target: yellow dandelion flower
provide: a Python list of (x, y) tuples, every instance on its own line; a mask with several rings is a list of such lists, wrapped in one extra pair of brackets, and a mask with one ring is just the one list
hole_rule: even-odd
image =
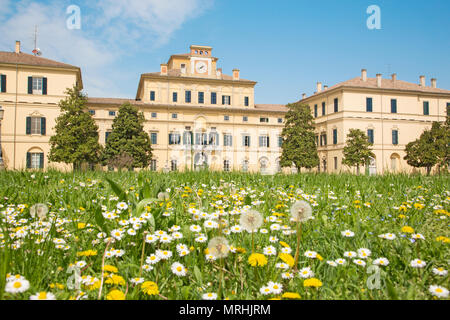
[(318, 259), (321, 261), (323, 261), (323, 257), (319, 254), (317, 254), (316, 257)]
[(141, 288), (142, 292), (148, 295), (159, 295), (159, 291), (158, 287), (156, 283), (151, 281), (147, 281), (142, 283)]
[(118, 269), (116, 267), (109, 265), (105, 265), (103, 269), (105, 271), (116, 273), (118, 273)]
[(450, 238), (448, 238), (444, 236), (440, 236), (436, 238), (436, 241), (446, 243), (450, 243)]
[(118, 275), (112, 274), (111, 274), (105, 282), (106, 284), (121, 285), (125, 285), (125, 281), (123, 277)]
[(252, 266), (254, 267), (259, 266), (261, 267), (266, 265), (267, 263), (268, 262), (266, 257), (262, 254), (256, 253), (252, 253), (248, 259), (248, 263)]
[(77, 227), (79, 228), (77, 229), (83, 229), (87, 226), (86, 225), (85, 223), (78, 223)]
[(289, 292), (285, 292), (282, 296), (282, 298), (291, 299), (301, 299), (301, 296), (297, 293)]
[(125, 300), (125, 295), (122, 291), (118, 290), (113, 290), (109, 292), (107, 296), (106, 295), (107, 300)]
[(304, 280), (304, 284), (303, 282), (304, 287), (313, 287), (318, 288), (322, 286), (322, 283), (319, 279), (315, 278), (311, 278)]
[(281, 246), (282, 245), (284, 247), (290, 247), (289, 244), (285, 243), (287, 242), (281, 241), (279, 242)]
[(401, 232), (406, 233), (414, 233), (414, 229), (412, 227), (408, 226), (404, 226), (401, 228)]
[(406, 219), (406, 215), (401, 214), (397, 217), (401, 219)]
[(280, 253), (279, 256), (280, 259), (291, 267), (293, 267), (295, 262), (295, 260), (293, 256), (287, 253)]

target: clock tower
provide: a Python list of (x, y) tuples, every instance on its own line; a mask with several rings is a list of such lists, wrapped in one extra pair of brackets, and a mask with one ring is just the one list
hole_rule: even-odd
[(201, 77), (209, 77), (215, 73), (215, 70), (213, 70), (213, 58), (211, 53), (213, 47), (205, 46), (192, 45), (190, 48), (190, 64), (191, 68), (190, 73), (193, 75)]

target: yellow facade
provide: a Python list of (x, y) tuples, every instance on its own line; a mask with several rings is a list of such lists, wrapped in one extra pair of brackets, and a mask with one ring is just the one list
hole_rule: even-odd
[[(105, 144), (114, 119), (121, 104), (128, 102), (138, 107), (145, 117), (144, 128), (152, 138), (153, 160), (149, 169), (161, 171), (180, 170), (193, 170), (207, 166), (211, 170), (234, 170), (269, 173), (278, 172), (281, 153), (280, 140), (286, 108), (282, 105), (255, 104), (254, 89), (256, 82), (240, 78), (240, 70), (234, 69), (230, 75), (224, 74), (218, 66), (218, 59), (212, 55), (212, 48), (205, 46), (191, 46), (188, 53), (172, 55), (167, 63), (161, 64), (159, 72), (141, 74), (135, 99), (88, 98), (88, 107), (99, 128), (100, 143)], [(342, 165), (343, 151), (346, 136), (353, 127), (367, 132), (372, 130), (374, 141), (373, 151), (376, 155), (368, 169), (371, 173), (410, 172), (414, 170), (403, 161), (405, 144), (418, 138), (424, 130), (431, 127), (433, 121), (444, 121), (450, 105), (450, 91), (437, 88), (435, 78), (428, 87), (423, 76), (418, 84), (399, 81), (394, 74), (391, 79), (373, 78), (367, 78), (367, 71), (363, 69), (361, 76), (341, 83), (329, 88), (318, 83), (316, 92), (310, 97), (303, 96), (300, 102), (309, 105), (314, 116), (320, 162), (320, 166), (315, 170), (330, 172), (356, 171)], [(59, 163), (49, 163), (47, 158), (50, 150), (49, 137), (54, 134), (55, 120), (60, 113), (58, 102), (66, 97), (65, 90), (77, 84), (82, 87), (81, 70), (77, 67), (30, 55), (20, 52), (20, 43), (16, 43), (16, 52), (0, 52), (0, 74), (7, 84), (0, 84), (5, 92), (0, 92), (0, 105), (5, 111), (4, 119), (1, 123), (1, 143), (5, 167), (9, 169), (42, 168), (53, 168), (67, 170), (72, 167)], [(392, 100), (396, 101), (396, 113), (391, 110)], [(393, 131), (396, 131), (397, 144), (393, 143)], [(424, 101), (428, 107), (428, 114), (424, 114)], [(370, 98), (372, 110), (368, 111), (368, 98)], [(287, 167), (283, 172), (296, 172)], [(334, 142), (334, 131), (337, 135)]]
[[(366, 133), (371, 129), (373, 134), (373, 150), (375, 157), (367, 169), (370, 173), (409, 172), (418, 171), (404, 161), (406, 144), (419, 138), (423, 131), (430, 128), (434, 121), (445, 121), (450, 103), (450, 91), (436, 88), (436, 79), (431, 79), (431, 85), (427, 86), (423, 75), (417, 84), (397, 80), (396, 74), (392, 75), (390, 79), (383, 79), (379, 73), (376, 78), (367, 78), (367, 71), (363, 69), (360, 77), (338, 84), (330, 88), (322, 87), (321, 83), (317, 83), (317, 91), (310, 97), (304, 96), (301, 102), (309, 105), (314, 116), (320, 163), (319, 171), (334, 172), (356, 172), (356, 168), (350, 168), (342, 164), (344, 146), (346, 137), (351, 129), (359, 129)], [(428, 103), (428, 114), (424, 114), (424, 102)], [(321, 144), (321, 136), (325, 133), (327, 142)], [(337, 141), (333, 141), (333, 130), (337, 130)], [(372, 100), (371, 111), (368, 111), (368, 98)], [(396, 110), (392, 110), (392, 100), (396, 100)], [(338, 103), (336, 113), (334, 107), (336, 98)], [(325, 103), (325, 114), (322, 114), (322, 107)]]

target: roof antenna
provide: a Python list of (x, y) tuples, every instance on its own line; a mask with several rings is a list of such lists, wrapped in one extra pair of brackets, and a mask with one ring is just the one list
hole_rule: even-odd
[(37, 33), (38, 33), (37, 29), (37, 25), (35, 26), (34, 39), (34, 50), (31, 52), (36, 56), (41, 56), (42, 54), (41, 50), (38, 48), (37, 47)]

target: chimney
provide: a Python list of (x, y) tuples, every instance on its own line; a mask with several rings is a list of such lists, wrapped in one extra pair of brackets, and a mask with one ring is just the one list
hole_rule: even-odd
[(21, 43), (20, 41), (16, 41), (15, 48), (15, 53), (20, 53), (21, 51), (20, 52), (21, 47)]
[(397, 74), (395, 73), (393, 74), (392, 75), (392, 80), (394, 83), (397, 79)]
[(367, 80), (367, 71), (366, 69), (362, 69), (361, 74), (361, 78), (363, 82), (366, 82)]
[(167, 75), (168, 73), (168, 65), (166, 64), (162, 64), (160, 65), (161, 69), (161, 75)]
[(233, 80), (239, 80), (240, 78), (240, 70), (238, 69), (233, 69)]
[(437, 79), (436, 78), (432, 78), (431, 81), (431, 87), (433, 88), (437, 88)]
[(378, 74), (376, 75), (377, 83), (377, 87), (380, 88), (381, 88), (382, 82), (382, 74)]
[(306, 93), (303, 93), (302, 95), (302, 99), (306, 99), (307, 95), (306, 97)]
[(324, 91), (328, 89), (328, 85), (325, 85), (324, 87)]
[(421, 75), (420, 78), (420, 86), (425, 87), (426, 85), (425, 80), (425, 76)]
[(319, 82), (317, 84), (317, 91), (319, 94), (322, 90), (322, 84), (323, 83)]

